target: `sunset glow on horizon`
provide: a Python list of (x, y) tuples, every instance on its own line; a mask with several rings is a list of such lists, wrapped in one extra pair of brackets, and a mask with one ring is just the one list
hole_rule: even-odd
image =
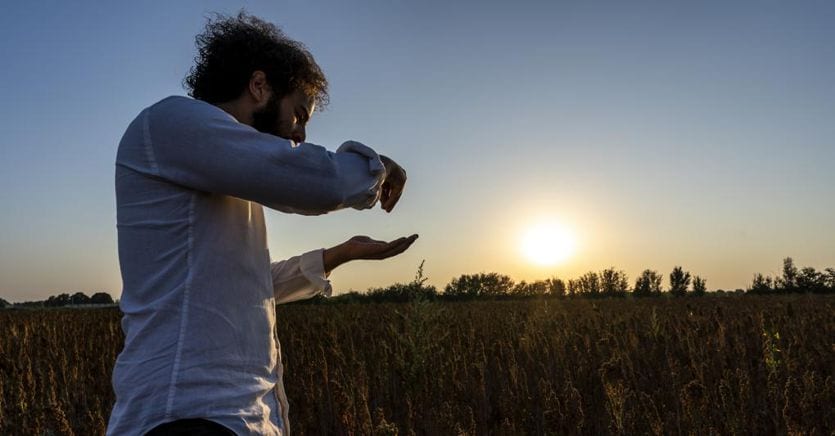
[[(424, 259), (427, 281), (440, 289), (463, 273), (494, 272), (529, 281), (557, 276), (566, 280), (614, 266), (634, 280), (647, 268), (667, 276), (676, 265), (707, 279), (708, 290), (746, 288), (756, 272), (776, 277), (785, 257), (819, 270), (835, 265), (834, 199), (835, 72), (835, 4), (703, 2), (680, 3), (636, 2), (380, 2), (363, 9), (350, 2), (281, 2), (257, 0), (246, 4), (247, 11), (277, 25), (308, 48), (328, 78), (330, 105), (309, 120), (306, 140), (334, 151), (346, 140), (356, 140), (402, 164), (409, 178), (402, 198), (391, 214), (381, 210), (346, 210), (313, 217), (266, 210), (269, 255), (276, 261), (337, 244), (359, 234), (386, 241), (417, 233), (421, 238), (405, 253), (382, 262), (358, 260), (339, 267), (329, 276), (336, 294), (409, 282)], [(6, 105), (1, 108), (0, 202), (8, 206), (0, 216), (0, 297), (10, 301), (36, 300), (67, 291), (121, 293), (113, 179), (117, 146), (124, 131), (141, 110), (170, 95), (186, 95), (182, 84), (195, 60), (195, 36), (204, 28), (207, 12), (236, 13), (241, 7), (217, 0), (187, 0), (153, 8), (141, 3), (10, 3), (2, 18), (0, 49), (10, 62), (0, 73)], [(36, 86), (10, 86), (32, 82), (32, 71), (49, 71)]]

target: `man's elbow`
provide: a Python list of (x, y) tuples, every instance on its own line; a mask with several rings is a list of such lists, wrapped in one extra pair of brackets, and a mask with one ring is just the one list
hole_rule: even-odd
[(345, 199), (339, 190), (328, 190), (328, 191), (317, 193), (311, 193), (308, 199), (311, 200), (299, 205), (300, 207), (294, 208), (293, 213), (308, 216), (314, 216), (326, 214), (330, 212), (345, 208)]

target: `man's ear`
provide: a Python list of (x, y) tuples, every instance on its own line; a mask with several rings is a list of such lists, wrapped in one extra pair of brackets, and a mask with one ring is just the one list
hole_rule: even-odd
[(257, 70), (252, 73), (248, 88), (250, 95), (258, 106), (265, 104), (269, 99), (272, 90), (267, 82), (265, 73), (261, 70)]

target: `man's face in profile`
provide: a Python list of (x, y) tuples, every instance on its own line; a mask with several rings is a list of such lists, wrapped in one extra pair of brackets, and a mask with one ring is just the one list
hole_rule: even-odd
[(312, 115), (315, 108), (314, 99), (299, 89), (280, 98), (273, 92), (263, 108), (256, 110), (253, 114), (253, 127), (261, 132), (270, 134), (299, 143), (304, 142), (306, 138), (306, 124)]

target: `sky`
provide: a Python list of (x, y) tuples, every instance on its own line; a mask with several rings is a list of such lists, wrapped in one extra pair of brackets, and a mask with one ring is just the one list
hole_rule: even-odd
[[(267, 211), (270, 251), (275, 261), (361, 235), (388, 240), (418, 232), (420, 238), (407, 253), (384, 261), (357, 261), (342, 266), (330, 275), (336, 293), (411, 281), (421, 260), (430, 283), (440, 288), (463, 273), (500, 272), (520, 282), (553, 277), (571, 278), (613, 266), (634, 278), (648, 267), (667, 275), (676, 264), (706, 279), (709, 290), (745, 288), (755, 272), (778, 275), (783, 257), (820, 269), (835, 265), (835, 6), (832, 2), (507, 1), (184, 1), (144, 2), (5, 2), (0, 17), (0, 295), (8, 301), (36, 300), (62, 292), (121, 292), (115, 220), (114, 165), (117, 144), (129, 122), (144, 108), (169, 95), (186, 95), (182, 82), (195, 56), (194, 40), (211, 12), (236, 13), (240, 8), (276, 24), (309, 48), (330, 81), (330, 105), (310, 120), (307, 140), (334, 150), (345, 140), (358, 140), (402, 164), (410, 178), (395, 212), (343, 210), (312, 218)], [(525, 231), (544, 221), (568, 228), (576, 242), (573, 254), (557, 265), (539, 266), (519, 252)]]

